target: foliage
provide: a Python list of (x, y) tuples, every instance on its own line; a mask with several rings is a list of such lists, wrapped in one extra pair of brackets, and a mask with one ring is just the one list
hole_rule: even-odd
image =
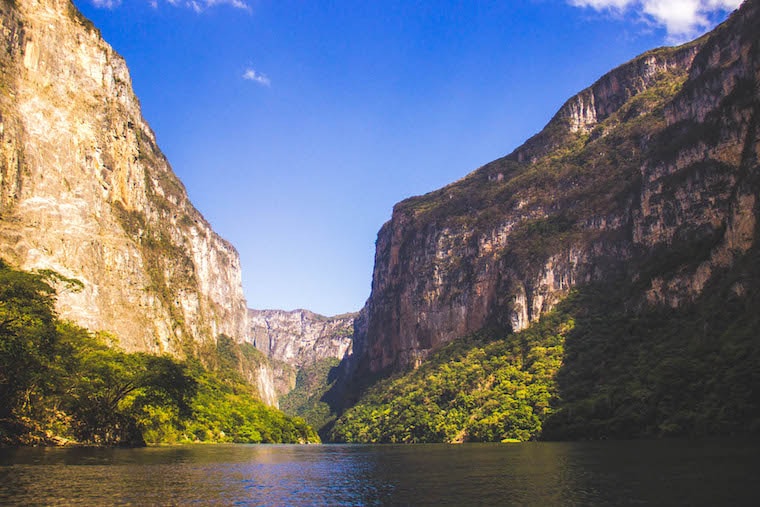
[(321, 431), (336, 419), (336, 415), (327, 402), (323, 400), (323, 396), (337, 382), (335, 373), (340, 361), (336, 358), (325, 358), (303, 366), (297, 373), (295, 388), (286, 395), (280, 399), (280, 407), (285, 413), (303, 418), (312, 427)]
[(554, 312), (546, 316), (541, 322), (522, 332), (492, 341), (487, 334), (475, 335), (452, 343), (434, 355), (418, 369), (399, 377), (383, 381), (371, 388), (358, 405), (350, 409), (338, 420), (331, 435), (334, 440), (352, 442), (397, 442), (402, 443), (525, 440), (533, 439), (540, 435), (542, 422), (549, 413), (557, 391), (555, 378), (562, 361), (565, 337), (573, 328), (574, 322), (569, 315)]
[(289, 417), (263, 404), (258, 398), (255, 388), (245, 382), (237, 368), (242, 360), (254, 361), (255, 354), (222, 335), (216, 344), (212, 371), (196, 360), (181, 362), (171, 357), (125, 352), (109, 346), (104, 335), (96, 335), (71, 323), (58, 320), (54, 310), (54, 284), (64, 283), (70, 289), (81, 287), (79, 283), (49, 271), (30, 273), (12, 269), (0, 260), (0, 444), (45, 444), (68, 441), (99, 445), (144, 445), (146, 440), (152, 443), (205, 441), (258, 442), (318, 442), (319, 438), (302, 419)]
[[(649, 280), (673, 268), (660, 262), (656, 253), (635, 270), (646, 279), (635, 281), (622, 277), (579, 289), (538, 322), (522, 332), (491, 341), (487, 333), (451, 342), (417, 370), (374, 384), (360, 401), (338, 419), (331, 436), (335, 440), (353, 442), (441, 442), (543, 439), (586, 439), (743, 434), (760, 432), (760, 348), (757, 334), (760, 324), (760, 249), (756, 246), (736, 260), (732, 268), (716, 274), (695, 300), (676, 309), (645, 304), (640, 297)], [(699, 238), (686, 250), (702, 248)]]
[(52, 308), (54, 291), (41, 275), (12, 270), (0, 260), (0, 424), (9, 424), (13, 414), (20, 413), (34, 415), (38, 397), (52, 392), (54, 388), (48, 381), (48, 372), (51, 361), (55, 356), (56, 334), (54, 313)]
[(756, 246), (735, 263), (734, 268), (713, 278), (694, 302), (678, 308), (645, 307), (637, 312), (626, 311), (627, 291), (636, 289), (627, 285), (588, 288), (566, 306), (577, 316), (577, 326), (566, 342), (565, 366), (556, 377), (562, 402), (545, 424), (544, 438), (552, 439), (715, 435), (757, 433), (760, 429), (760, 351), (757, 332), (760, 327), (760, 261)]
[(66, 411), (73, 417), (72, 432), (78, 441), (107, 445), (143, 445), (141, 421), (152, 408), (164, 407), (186, 417), (191, 415), (189, 403), (195, 393), (196, 381), (186, 373), (186, 366), (167, 356), (159, 357), (146, 354), (129, 354), (101, 346), (77, 349), (78, 357), (77, 379), (72, 381), (64, 399)]
[(194, 416), (187, 424), (182, 440), (205, 442), (268, 443), (310, 443), (319, 442), (319, 438), (303, 419), (296, 417), (288, 417), (281, 411), (268, 407), (254, 397), (255, 392), (251, 386), (241, 381), (231, 381), (222, 379), (213, 373), (199, 370), (197, 378), (199, 386), (198, 393), (192, 404)]
[(205, 367), (217, 373), (219, 377), (227, 377), (231, 380), (239, 381), (243, 379), (242, 373), (251, 373), (247, 369), (259, 367), (266, 362), (265, 356), (250, 343), (238, 343), (228, 336), (221, 334), (214, 343), (208, 343), (201, 349), (202, 353), (200, 359)]

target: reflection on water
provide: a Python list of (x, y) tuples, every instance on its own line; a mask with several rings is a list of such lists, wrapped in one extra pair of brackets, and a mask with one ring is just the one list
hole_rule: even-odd
[(534, 443), (510, 445), (324, 446), (208, 445), (138, 449), (0, 449), (0, 504), (31, 505), (371, 505), (689, 505), (754, 505), (760, 491), (760, 443), (735, 440), (675, 441), (567, 443)]

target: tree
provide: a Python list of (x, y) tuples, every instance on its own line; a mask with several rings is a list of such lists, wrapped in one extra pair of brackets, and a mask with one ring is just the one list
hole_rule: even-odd
[(149, 406), (174, 407), (183, 416), (190, 417), (190, 401), (196, 393), (196, 383), (186, 371), (186, 366), (166, 356), (153, 356), (143, 353), (129, 354), (102, 346), (84, 351), (81, 356), (78, 369), (78, 380), (72, 387), (67, 399), (67, 408), (75, 420), (73, 427), (78, 440), (105, 445), (144, 445), (139, 419), (142, 412)]
[(28, 415), (36, 406), (34, 402), (49, 387), (47, 367), (54, 352), (56, 340), (55, 315), (53, 308), (53, 298), (55, 291), (42, 275), (17, 271), (10, 268), (0, 260), (0, 425), (6, 425), (24, 415)]

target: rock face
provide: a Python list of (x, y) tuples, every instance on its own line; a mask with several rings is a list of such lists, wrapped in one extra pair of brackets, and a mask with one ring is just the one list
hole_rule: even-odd
[(286, 311), (278, 310), (249, 310), (250, 329), (249, 340), (261, 351), (270, 358), (298, 367), (327, 358), (342, 359), (351, 349), (354, 326), (355, 314), (348, 314), (331, 317), (327, 317), (305, 310)]
[(356, 314), (349, 314), (327, 317), (305, 310), (284, 311), (280, 310), (249, 310), (250, 329), (248, 339), (256, 348), (269, 358), (272, 365), (273, 385), (271, 390), (274, 397), (287, 395), (295, 388), (298, 375), (304, 368), (313, 367), (319, 362), (329, 358), (342, 359), (351, 352)]
[(0, 27), (3, 45), (0, 54), (0, 256), (25, 269), (49, 268), (85, 283), (82, 292), (63, 292), (57, 301), (60, 315), (88, 328), (112, 332), (127, 351), (169, 352), (181, 356), (197, 352), (203, 343), (211, 343), (222, 333), (242, 342), (248, 331), (247, 310), (242, 288), (238, 254), (230, 244), (218, 236), (190, 202), (184, 188), (157, 147), (154, 134), (141, 115), (125, 63), (68, 0), (0, 0)]
[(578, 285), (619, 276), (641, 289), (629, 305), (658, 304), (676, 307), (698, 295), (708, 279), (728, 267), (757, 240), (760, 84), (760, 1), (748, 0), (729, 20), (708, 35), (683, 47), (655, 49), (614, 70), (567, 102), (544, 129), (511, 154), (481, 168), (441, 190), (400, 202), (378, 234), (371, 295), (363, 311), (349, 364), (349, 384), (352, 376), (394, 371), (416, 365), (444, 343), (489, 326), (517, 332), (539, 318)]

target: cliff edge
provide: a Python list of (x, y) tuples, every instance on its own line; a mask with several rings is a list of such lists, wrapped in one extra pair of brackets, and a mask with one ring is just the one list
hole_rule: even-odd
[(0, 256), (23, 269), (51, 269), (84, 283), (82, 292), (61, 291), (56, 308), (61, 316), (87, 328), (111, 332), (126, 351), (166, 352), (180, 356), (199, 354), (222, 333), (241, 343), (248, 334), (248, 312), (242, 288), (239, 257), (233, 246), (216, 234), (188, 198), (187, 193), (158, 147), (154, 134), (142, 116), (125, 61), (104, 41), (96, 28), (67, 0), (1, 0), (0, 7), (2, 46), (0, 53)]

